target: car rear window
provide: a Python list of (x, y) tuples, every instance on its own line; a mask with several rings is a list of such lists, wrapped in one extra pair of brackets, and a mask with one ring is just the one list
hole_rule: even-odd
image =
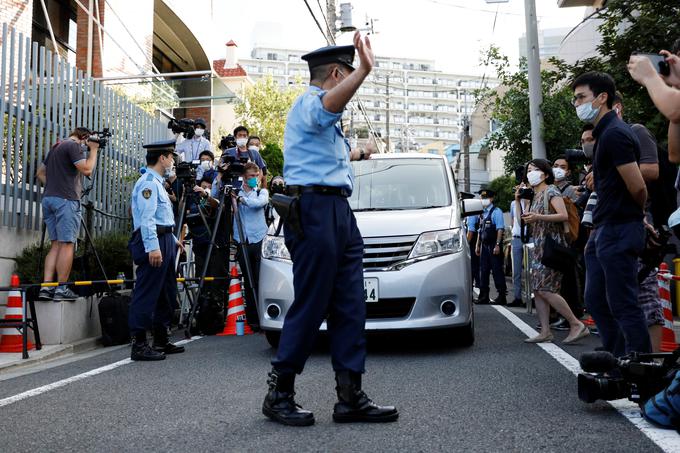
[(451, 196), (445, 167), (442, 160), (428, 159), (378, 159), (353, 162), (355, 180), (353, 194), (349, 201), (353, 211), (424, 209), (451, 205)]

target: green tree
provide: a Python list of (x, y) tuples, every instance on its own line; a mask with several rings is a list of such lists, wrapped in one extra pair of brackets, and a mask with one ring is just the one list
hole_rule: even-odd
[(261, 152), (262, 157), (265, 161), (267, 165), (268, 177), (270, 179), (275, 176), (283, 174), (283, 153), (280, 146), (275, 143), (267, 143)]
[(283, 148), (283, 137), (287, 115), (294, 101), (304, 90), (299, 80), (293, 85), (281, 88), (270, 75), (257, 81), (253, 86), (245, 88), (241, 96), (241, 101), (235, 105), (235, 112), (242, 124), (248, 128), (251, 134), (259, 136), (263, 144), (276, 144), (279, 148)]
[(494, 191), (496, 194), (494, 198), (494, 205), (500, 208), (504, 212), (509, 212), (510, 208), (510, 204), (514, 199), (514, 192), (515, 181), (514, 177), (508, 176), (501, 176), (489, 182), (487, 188)]

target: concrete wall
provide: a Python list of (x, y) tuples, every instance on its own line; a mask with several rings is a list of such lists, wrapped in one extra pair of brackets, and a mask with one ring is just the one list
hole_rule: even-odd
[[(28, 246), (37, 243), (40, 239), (40, 231), (24, 230), (18, 230), (14, 228), (0, 227), (0, 287), (9, 284), (11, 275), (15, 269), (15, 262), (13, 258), (20, 254), (23, 249)], [(6, 301), (6, 293), (0, 292), (0, 306), (4, 306)]]
[[(23, 33), (25, 37), (30, 37), (32, 34), (33, 0), (0, 0), (0, 23), (6, 23), (10, 26), (15, 28), (19, 32)], [(0, 45), (2, 39), (0, 34)]]

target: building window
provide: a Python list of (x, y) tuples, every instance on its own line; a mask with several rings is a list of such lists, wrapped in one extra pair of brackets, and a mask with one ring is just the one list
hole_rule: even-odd
[(276, 57), (278, 57), (276, 53), (267, 53), (267, 59), (270, 60), (276, 61), (278, 58)]

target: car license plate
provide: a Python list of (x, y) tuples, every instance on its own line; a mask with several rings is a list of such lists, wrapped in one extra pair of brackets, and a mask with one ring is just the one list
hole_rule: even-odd
[(379, 298), (378, 282), (378, 278), (364, 278), (364, 292), (365, 302), (369, 303), (374, 302), (378, 302)]

